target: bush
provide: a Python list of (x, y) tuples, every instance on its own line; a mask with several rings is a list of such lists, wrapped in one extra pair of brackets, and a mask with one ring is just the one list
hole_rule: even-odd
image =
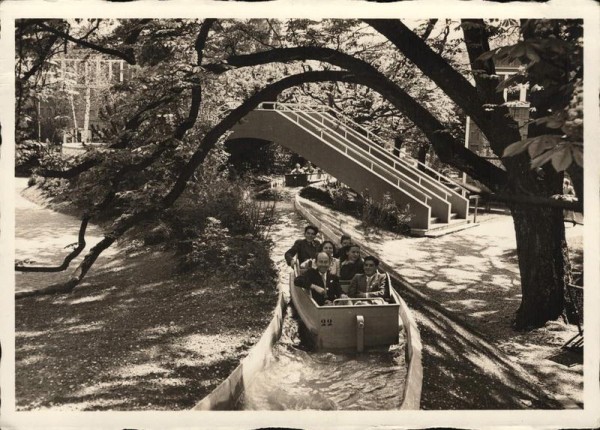
[(281, 201), (285, 200), (285, 196), (281, 189), (277, 188), (268, 188), (263, 190), (256, 193), (255, 198), (256, 200), (265, 201)]
[(228, 245), (230, 239), (229, 230), (223, 227), (221, 221), (210, 216), (206, 221), (206, 225), (204, 229), (198, 237), (189, 241), (190, 249), (184, 256), (184, 268), (197, 268), (205, 271), (209, 271), (217, 270), (228, 265), (233, 262), (234, 257), (231, 253), (231, 249)]
[(407, 234), (410, 230), (408, 224), (413, 217), (409, 212), (409, 204), (402, 208), (396, 203), (387, 192), (383, 198), (383, 202), (376, 202), (367, 194), (363, 195), (362, 221), (362, 225), (366, 232), (371, 231), (377, 233), (383, 228), (397, 234)]
[(265, 241), (255, 239), (250, 236), (231, 236), (229, 230), (223, 227), (219, 220), (209, 217), (204, 229), (197, 238), (189, 241), (190, 252), (186, 252), (180, 270), (199, 270), (205, 273), (215, 273), (219, 272), (227, 275), (230, 279), (241, 287), (263, 289), (267, 289), (273, 286), (276, 281), (277, 273), (270, 258), (269, 251)]
[(302, 189), (299, 194), (302, 197), (315, 202), (328, 206), (333, 206), (333, 199), (328, 191), (309, 186)]

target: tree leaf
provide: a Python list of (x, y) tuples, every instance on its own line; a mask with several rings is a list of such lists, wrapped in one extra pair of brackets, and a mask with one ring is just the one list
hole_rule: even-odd
[(530, 143), (528, 147), (528, 152), (531, 158), (535, 158), (543, 152), (554, 147), (562, 142), (562, 137), (557, 135), (542, 135), (527, 139)]
[(532, 159), (531, 164), (531, 168), (533, 169), (541, 166), (547, 162), (551, 159), (555, 151), (555, 148), (553, 148)]
[(570, 166), (573, 160), (572, 154), (569, 145), (563, 145), (556, 150), (551, 158), (554, 169), (558, 172), (564, 171), (566, 169)]
[(504, 149), (502, 157), (507, 157), (516, 155), (524, 151), (531, 142), (530, 138), (524, 140), (518, 141), (513, 143), (509, 145)]
[(545, 124), (547, 127), (555, 129), (561, 128), (565, 122), (565, 116), (563, 111), (551, 115), (539, 118), (534, 121), (535, 124)]
[(571, 145), (571, 150), (574, 161), (581, 167), (585, 166), (584, 165), (583, 153), (583, 149), (582, 146), (576, 145)]
[(497, 51), (495, 48), (494, 50), (492, 50), (485, 52), (478, 57), (476, 61), (486, 61), (492, 59), (495, 55)]

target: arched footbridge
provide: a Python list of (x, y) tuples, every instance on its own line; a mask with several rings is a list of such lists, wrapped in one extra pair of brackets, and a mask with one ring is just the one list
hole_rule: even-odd
[(468, 226), (469, 200), (450, 186), (453, 181), (414, 159), (406, 156), (398, 157), (383, 148), (381, 139), (340, 113), (325, 106), (317, 106), (271, 102), (261, 104), (233, 127), (230, 139), (250, 138), (276, 142), (292, 150), (358, 192), (368, 191), (374, 199), (381, 200), (386, 192), (401, 206), (408, 205), (412, 218), (409, 224), (413, 234), (428, 235), (440, 230), (454, 230)]

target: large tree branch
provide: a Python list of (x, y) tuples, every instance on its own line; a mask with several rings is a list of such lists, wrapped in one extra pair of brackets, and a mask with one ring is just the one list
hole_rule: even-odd
[[(56, 35), (52, 35), (48, 40), (46, 44), (42, 47), (42, 51), (39, 56), (37, 61), (32, 65), (30, 69), (25, 72), (22, 77), (19, 78), (19, 82), (22, 83), (26, 81), (38, 72), (43, 66), (49, 55), (52, 48), (56, 42), (60, 38)], [(26, 59), (21, 59), (19, 60), (23, 61)]]
[(72, 42), (76, 44), (96, 51), (102, 53), (120, 58), (132, 65), (136, 65), (136, 60), (134, 54), (133, 49), (127, 48), (123, 51), (117, 49), (106, 47), (90, 42), (86, 40), (74, 37), (43, 22), (37, 22), (37, 25), (44, 30), (49, 32), (59, 37)]
[(353, 72), (342, 81), (358, 83), (372, 88), (377, 91), (390, 102), (411, 121), (425, 133), (441, 160), (456, 167), (495, 190), (501, 189), (506, 186), (506, 175), (504, 171), (466, 148), (461, 142), (457, 142), (450, 133), (432, 114), (401, 88), (371, 65), (359, 59), (329, 48), (313, 47), (298, 47), (277, 49), (245, 55), (231, 56), (222, 63), (205, 65), (205, 69), (218, 73), (223, 73), (235, 67), (243, 67), (276, 62), (287, 62), (305, 60), (316, 60), (326, 62)]
[[(123, 216), (114, 228), (95, 246), (89, 252), (67, 281), (36, 290), (16, 293), (16, 299), (32, 296), (70, 292), (80, 283), (94, 263), (104, 250), (111, 246), (115, 241), (131, 228), (144, 219), (162, 211), (171, 205), (184, 190), (186, 185), (184, 181), (183, 187), (169, 205), (169, 198), (174, 193), (169, 193), (165, 199), (159, 204), (132, 214)], [(96, 206), (95, 210), (106, 207), (114, 198), (116, 188), (118, 184), (127, 173), (146, 168), (159, 158), (169, 145), (161, 145), (147, 158), (141, 162), (123, 167), (114, 179), (110, 190), (102, 201)], [(199, 85), (192, 88), (192, 100), (188, 117), (174, 132), (174, 138), (180, 140), (185, 134), (194, 124), (198, 116), (201, 100), (201, 93)], [(198, 65), (202, 60), (202, 54), (210, 27), (215, 20), (207, 20), (203, 22), (195, 45)]]
[[(489, 114), (483, 106), (487, 101), (481, 98), (476, 88), (472, 85), (442, 57), (430, 48), (426, 43), (399, 20), (386, 19), (382, 20), (364, 20), (389, 40), (411, 61), (427, 76), (435, 82), (447, 95), (471, 117), (490, 142), (501, 142), (505, 146), (519, 139), (518, 131), (512, 119)], [(497, 134), (498, 125), (499, 120), (504, 128), (504, 133)], [(513, 123), (514, 127), (506, 127), (505, 124)]]
[(462, 19), (461, 23), (468, 55), (473, 75), (476, 85), (476, 89), (481, 99), (488, 103), (494, 103), (499, 105), (505, 103), (501, 92), (497, 92), (497, 87), (500, 82), (499, 77), (494, 77), (495, 73), (495, 66), (492, 59), (483, 60), (479, 59), (482, 54), (489, 51), (490, 49), (486, 25), (482, 19)]
[[(200, 84), (195, 84), (191, 91), (191, 95), (192, 99), (188, 117), (180, 123), (175, 132), (174, 137), (179, 140), (182, 139), (185, 134), (196, 122), (202, 99), (202, 92)], [(216, 19), (205, 19), (202, 24), (194, 45), (197, 56), (196, 64), (200, 66), (203, 59), (203, 53), (210, 29)]]
[(57, 266), (25, 266), (19, 263), (15, 264), (15, 271), (24, 272), (58, 272), (66, 270), (73, 259), (77, 257), (82, 252), (86, 245), (85, 238), (85, 233), (89, 222), (90, 216), (85, 214), (82, 218), (78, 235), (78, 240), (77, 247), (70, 253), (66, 256), (61, 264)]

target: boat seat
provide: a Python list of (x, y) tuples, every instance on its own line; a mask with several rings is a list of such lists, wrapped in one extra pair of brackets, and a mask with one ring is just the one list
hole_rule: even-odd
[(355, 305), (383, 305), (387, 303), (381, 298), (342, 298), (340, 299), (335, 299), (333, 303), (334, 306), (339, 306), (344, 305), (348, 306)]

